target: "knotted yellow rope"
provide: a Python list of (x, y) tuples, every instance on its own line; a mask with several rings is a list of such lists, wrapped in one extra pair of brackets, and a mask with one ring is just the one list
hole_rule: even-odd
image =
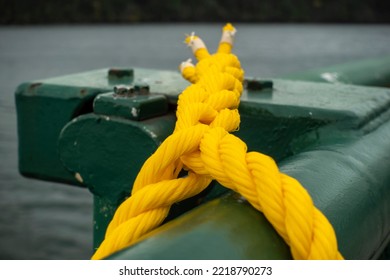
[[(103, 258), (134, 243), (144, 234), (159, 226), (167, 215), (172, 204), (193, 196), (205, 189), (213, 179), (245, 197), (253, 207), (262, 212), (289, 246), (295, 259), (343, 259), (338, 249), (334, 230), (326, 218), (314, 205), (307, 191), (294, 179), (280, 172), (272, 158), (257, 152), (247, 152), (247, 144), (228, 132), (236, 131), (240, 122), (240, 117), (237, 109), (243, 88), (242, 83), (244, 73), (236, 56), (231, 53), (235, 30), (230, 23), (223, 28), (223, 34), (217, 53), (210, 55), (203, 41), (195, 35), (188, 36), (185, 41), (191, 48), (198, 61), (196, 67), (189, 60), (180, 64), (182, 75), (193, 84), (186, 88), (178, 98), (177, 119), (174, 133), (165, 140), (157, 150), (143, 165), (134, 183), (131, 196), (119, 206), (106, 232), (105, 239), (94, 255), (93, 259)], [(185, 176), (178, 179), (178, 173), (184, 169), (189, 173)]]

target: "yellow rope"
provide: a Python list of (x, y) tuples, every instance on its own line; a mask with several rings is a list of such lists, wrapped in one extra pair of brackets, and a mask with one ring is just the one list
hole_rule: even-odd
[[(95, 253), (92, 259), (101, 259), (136, 242), (144, 234), (159, 226), (167, 215), (172, 204), (197, 194), (206, 188), (212, 179), (237, 192), (247, 199), (252, 206), (263, 213), (281, 236), (290, 247), (294, 259), (343, 259), (337, 248), (337, 242), (334, 230), (326, 218), (314, 205), (307, 191), (294, 179), (280, 172), (273, 159), (258, 152), (247, 152), (247, 145), (238, 138), (229, 133), (238, 129), (240, 118), (237, 108), (239, 104), (244, 73), (236, 56), (231, 53), (235, 30), (230, 23), (223, 28), (223, 33), (217, 53), (210, 55), (203, 41), (193, 34), (186, 38), (186, 42), (191, 48), (198, 61), (195, 67), (189, 60), (181, 64), (182, 75), (192, 83), (179, 97), (175, 130), (143, 165), (134, 183), (131, 196), (119, 206), (106, 232), (105, 239)], [(178, 179), (178, 173), (184, 169), (188, 172), (187, 176)]]

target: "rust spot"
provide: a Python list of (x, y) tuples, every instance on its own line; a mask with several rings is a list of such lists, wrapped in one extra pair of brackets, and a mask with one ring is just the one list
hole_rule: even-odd
[(33, 90), (38, 87), (42, 85), (43, 84), (39, 82), (37, 83), (33, 83), (29, 86), (29, 90)]
[(87, 95), (88, 93), (86, 89), (81, 89), (80, 91), (80, 95), (83, 97)]
[(28, 89), (27, 89), (30, 94), (34, 94), (36, 93), (36, 89), (43, 84), (39, 82), (36, 83), (33, 83), (29, 85)]
[(133, 69), (119, 69), (111, 68), (113, 69), (109, 69), (108, 74), (109, 78), (130, 78), (128, 77), (132, 78), (134, 74), (134, 73)]
[(270, 80), (265, 80), (251, 79), (247, 79), (244, 81), (244, 85), (247, 90), (252, 91), (267, 89), (272, 89), (273, 87), (273, 82)]

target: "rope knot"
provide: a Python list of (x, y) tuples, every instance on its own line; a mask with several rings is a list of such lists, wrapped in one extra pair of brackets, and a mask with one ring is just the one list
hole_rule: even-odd
[[(143, 235), (161, 224), (167, 215), (172, 204), (197, 194), (206, 188), (213, 178), (229, 189), (239, 193), (256, 209), (263, 212), (275, 229), (291, 248), (292, 255), (296, 259), (343, 259), (337, 248), (337, 242), (334, 231), (328, 220), (314, 205), (307, 191), (294, 179), (284, 174), (280, 173), (274, 160), (267, 156), (257, 152), (247, 152), (247, 146), (242, 140), (229, 133), (238, 129), (240, 122), (238, 108), (243, 87), (244, 72), (237, 57), (231, 53), (236, 30), (230, 23), (224, 27), (217, 53), (210, 55), (203, 41), (193, 33), (184, 40), (190, 46), (198, 62), (195, 67), (189, 59), (182, 63), (179, 68), (184, 78), (193, 83), (179, 95), (175, 130), (143, 165), (134, 183), (131, 196), (120, 205), (106, 231), (105, 239), (95, 253), (93, 259), (103, 258), (116, 251), (134, 243)], [(187, 175), (178, 177), (184, 169)]]

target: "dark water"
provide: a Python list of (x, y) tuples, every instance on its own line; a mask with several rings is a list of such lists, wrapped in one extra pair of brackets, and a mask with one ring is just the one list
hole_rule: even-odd
[[(194, 31), (203, 38), (211, 51), (215, 49), (219, 40), (221, 24), (186, 24), (166, 25), (83, 26), (74, 26), (0, 27), (0, 259), (84, 259), (90, 257), (92, 245), (92, 197), (87, 190), (75, 187), (23, 178), (17, 172), (17, 146), (16, 117), (13, 93), (19, 83), (26, 81), (114, 66), (133, 67), (141, 67), (176, 70), (179, 63), (192, 56), (183, 43), (184, 35)], [(275, 77), (294, 72), (356, 60), (390, 55), (390, 25), (247, 25), (239, 24), (235, 52), (239, 57), (248, 76)]]

